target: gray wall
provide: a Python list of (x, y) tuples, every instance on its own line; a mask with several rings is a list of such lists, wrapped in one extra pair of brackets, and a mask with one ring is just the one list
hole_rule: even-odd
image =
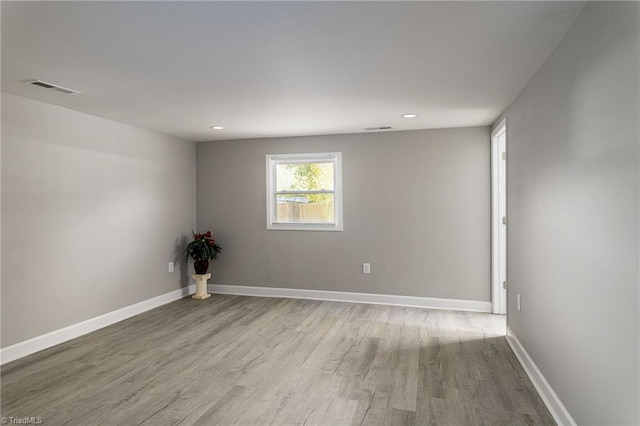
[[(639, 74), (639, 3), (591, 3), (584, 10), (558, 47), (507, 111), (508, 179), (508, 323), (575, 419), (580, 424), (639, 424), (639, 347), (639, 141), (640, 137)], [(515, 310), (516, 292), (522, 296), (522, 311)]]
[[(490, 142), (488, 127), (473, 128), (250, 140), (221, 141), (197, 144), (198, 230), (213, 229), (225, 251), (214, 264), (212, 282), (222, 284), (373, 293), (486, 301), (490, 300)], [(269, 154), (338, 151), (343, 153), (344, 232), (266, 230), (265, 155)], [(371, 275), (362, 275), (361, 268), (364, 261), (371, 263)]]
[(189, 283), (183, 267), (171, 274), (167, 272), (167, 262), (181, 257), (176, 253), (183, 240), (195, 226), (195, 144), (56, 106), (2, 93), (2, 347), (4, 347), (169, 292)]

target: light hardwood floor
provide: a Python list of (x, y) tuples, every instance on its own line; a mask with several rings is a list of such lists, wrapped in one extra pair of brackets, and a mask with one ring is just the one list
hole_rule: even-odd
[(555, 423), (504, 339), (504, 317), (486, 314), (345, 303), (216, 295), (203, 301), (186, 298), (1, 367), (2, 416), (41, 416), (48, 425), (178, 425), (244, 424), (249, 425), (326, 425), (349, 424), (388, 425), (472, 425), (551, 424)]

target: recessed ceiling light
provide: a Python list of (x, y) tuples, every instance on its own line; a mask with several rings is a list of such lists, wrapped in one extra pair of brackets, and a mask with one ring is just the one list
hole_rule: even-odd
[(417, 116), (417, 114), (411, 113), (407, 113), (409, 114), (404, 114), (400, 117), (409, 119), (412, 118), (416, 118)]
[(224, 127), (222, 126), (210, 126), (211, 129), (216, 130), (224, 130)]

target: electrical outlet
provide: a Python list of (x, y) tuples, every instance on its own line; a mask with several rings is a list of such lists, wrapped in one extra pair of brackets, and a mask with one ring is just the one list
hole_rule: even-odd
[(168, 272), (174, 272), (174, 262), (169, 262), (168, 265)]
[(521, 297), (519, 293), (517, 293), (516, 298), (516, 306), (518, 311), (522, 310), (521, 309)]
[(362, 268), (362, 273), (365, 274), (370, 274), (370, 263), (363, 263)]

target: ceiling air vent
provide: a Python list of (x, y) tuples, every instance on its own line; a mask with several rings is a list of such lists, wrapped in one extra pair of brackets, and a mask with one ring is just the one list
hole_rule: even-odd
[(41, 80), (30, 79), (23, 82), (42, 87), (48, 89), (57, 91), (66, 94), (81, 94), (81, 92), (43, 81)]
[(381, 126), (377, 127), (374, 127), (364, 128), (364, 130), (369, 131), (375, 131), (388, 130), (392, 130), (392, 127), (390, 126)]

